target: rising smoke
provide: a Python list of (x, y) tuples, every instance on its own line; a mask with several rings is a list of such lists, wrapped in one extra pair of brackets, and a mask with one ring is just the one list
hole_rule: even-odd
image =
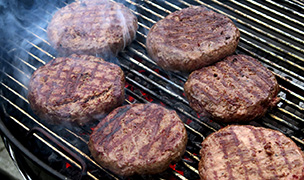
[[(49, 23), (55, 12), (59, 9), (74, 1), (71, 0), (0, 0), (0, 53), (2, 56), (1, 61), (5, 60), (6, 62), (4, 66), (0, 67), (4, 72), (7, 64), (14, 66), (15, 70), (21, 72), (20, 82), (27, 86), (31, 75), (36, 69), (59, 55), (55, 49), (51, 46), (47, 38), (46, 30)], [(110, 61), (114, 61), (114, 63), (118, 64), (117, 58), (112, 56), (106, 57)], [(128, 8), (135, 10), (134, 6)]]
[(15, 0), (0, 0), (0, 48), (1, 56), (0, 60), (3, 61), (1, 70), (5, 72), (8, 67), (12, 68), (17, 79), (23, 84), (27, 86), (31, 75), (37, 68), (43, 65), (56, 56), (56, 52), (50, 45), (47, 40), (46, 33), (46, 28), (49, 21), (57, 9), (64, 6), (67, 2), (51, 0), (25, 0), (21, 1)]

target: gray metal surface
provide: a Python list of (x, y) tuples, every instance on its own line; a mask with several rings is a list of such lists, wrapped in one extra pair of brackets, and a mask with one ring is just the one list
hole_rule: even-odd
[(15, 164), (9, 155), (7, 149), (6, 149), (4, 144), (2, 140), (2, 138), (0, 138), (0, 178), (2, 175), (3, 179), (5, 176), (5, 180), (22, 180), (23, 178), (20, 173)]

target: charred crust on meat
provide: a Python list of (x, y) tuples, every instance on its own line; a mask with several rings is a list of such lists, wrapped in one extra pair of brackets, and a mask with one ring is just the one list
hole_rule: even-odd
[(48, 123), (54, 124), (71, 123), (76, 123), (81, 125), (96, 120), (97, 117), (102, 116), (118, 106), (121, 105), (124, 99), (124, 86), (125, 80), (123, 71), (117, 65), (107, 62), (100, 58), (94, 56), (73, 54), (69, 57), (65, 57), (55, 58), (45, 65), (37, 69), (33, 74), (30, 81), (29, 88), (28, 99), (33, 110), (40, 118)]
[(200, 153), (201, 158), (198, 169), (201, 179), (206, 180), (210, 180), (221, 179), (225, 180), (236, 179), (276, 179), (280, 180), (295, 179), (303, 179), (304, 175), (303, 171), (304, 167), (304, 155), (300, 148), (289, 138), (280, 132), (275, 130), (247, 125), (230, 125), (215, 132), (208, 136), (202, 143)]
[(51, 45), (62, 55), (67, 56), (74, 53), (95, 55), (98, 54), (103, 55), (104, 53), (108, 55), (115, 55), (128, 45), (135, 39), (136, 31), (138, 27), (136, 16), (126, 7), (122, 4), (105, 0), (86, 0), (82, 1), (76, 1), (58, 10), (53, 17), (47, 28), (47, 35)]
[(184, 125), (178, 116), (175, 111), (169, 110), (157, 104), (150, 103), (148, 104), (133, 104), (119, 107), (114, 110), (95, 127), (93, 132), (90, 137), (89, 146), (92, 155), (96, 161), (104, 167), (119, 175), (125, 176), (129, 176), (137, 174), (153, 174), (161, 172), (168, 168), (170, 163), (174, 163), (180, 160), (185, 151), (187, 140), (187, 134)]
[(189, 105), (198, 113), (207, 111), (211, 114), (211, 118), (218, 121), (227, 122), (240, 122), (249, 121), (263, 116), (269, 108), (275, 107), (280, 98), (277, 97), (279, 90), (279, 86), (274, 75), (265, 67), (255, 59), (246, 55), (233, 55), (227, 57), (221, 61), (209, 66), (193, 71), (188, 78), (184, 86), (185, 95), (189, 102)]
[(238, 29), (229, 18), (224, 16), (225, 15), (218, 14), (202, 6), (192, 6), (172, 13), (152, 26), (148, 34), (146, 42), (148, 54), (159, 66), (166, 70), (177, 71), (184, 71), (189, 72), (211, 64), (216, 62), (228, 55), (232, 54), (235, 50), (237, 46), (240, 34)]

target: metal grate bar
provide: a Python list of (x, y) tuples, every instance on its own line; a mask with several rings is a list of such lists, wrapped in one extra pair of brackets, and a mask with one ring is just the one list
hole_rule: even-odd
[[(43, 42), (49, 46), (51, 46), (51, 44), (46, 40), (41, 37), (33, 32), (25, 28), (26, 31), (34, 36), (35, 36), (35, 38), (39, 39)], [(46, 32), (47, 31), (39, 26), (35, 26), (38, 28)]]
[[(304, 49), (300, 47), (294, 45), (289, 42), (286, 41), (273, 35), (258, 28), (248, 23), (244, 22), (244, 21), (229, 14), (225, 13), (225, 12), (213, 7), (213, 6), (207, 4), (200, 1), (197, 3), (199, 3), (215, 11), (217, 11), (221, 13), (243, 25), (245, 25), (256, 31), (273, 39), (280, 42), (281, 43), (288, 46), (293, 48), (299, 51), (304, 52)], [(227, 6), (219, 2), (219, 4), (224, 6), (225, 7)], [(240, 29), (244, 32), (246, 32), (241, 27)], [(229, 7), (230, 10), (233, 10), (233, 8)], [(303, 42), (302, 39), (301, 41)]]
[(30, 76), (26, 73), (21, 70), (13, 65), (8, 61), (2, 58), (0, 59), (4, 60), (2, 61), (6, 63), (15, 70), (20, 73), (24, 75), (24, 77), (27, 77), (25, 78), (30, 79)]
[(300, 100), (304, 102), (304, 97), (303, 97), (296, 93), (290, 90), (285, 87), (280, 85), (280, 89), (281, 89), (287, 92)]
[(304, 3), (301, 2), (296, 0), (290, 0), (292, 1), (288, 0), (283, 0), (286, 2), (292, 5), (294, 5), (304, 10)]
[[(147, 62), (152, 63), (150, 64), (156, 65), (156, 62), (152, 60), (146, 55), (139, 51), (133, 48), (132, 45), (126, 48), (129, 50), (129, 51), (134, 53), (141, 58)], [(180, 75), (176, 73), (177, 74), (173, 73), (175, 74), (170, 74), (173, 76), (184, 82), (187, 80), (186, 77)], [(147, 47), (142, 43), (136, 40), (137, 43), (144, 49)], [(181, 89), (181, 87), (177, 88), (180, 89)]]
[[(285, 36), (298, 42), (299, 43), (304, 44), (304, 41), (301, 39), (292, 35), (292, 34), (285, 32), (282, 30), (268, 24), (251, 16), (236, 9), (223, 3), (216, 0), (211, 0), (214, 2), (234, 12), (240, 15), (257, 23), (263, 25), (263, 26), (268, 28)], [(197, 0), (195, 0), (199, 2), (199, 3), (203, 3), (201, 1)]]
[[(127, 54), (122, 54), (122, 58), (123, 56), (126, 60), (127, 59), (134, 64), (139, 67), (147, 71), (155, 76), (171, 85), (172, 85), (182, 91), (183, 91), (183, 87), (180, 86), (166, 78), (162, 76), (156, 72), (149, 68), (143, 64), (137, 61), (129, 56), (125, 55)], [(133, 52), (139, 52), (135, 50), (136, 49), (131, 48), (129, 49), (133, 49)]]
[[(248, 40), (245, 39), (241, 37), (241, 39), (252, 45), (253, 45), (261, 50), (266, 52), (266, 53), (270, 54), (278, 59), (279, 59), (287, 63), (292, 66), (294, 66), (299, 69), (303, 71), (304, 69), (302, 66), (296, 64), (291, 61), (284, 58), (270, 51), (265, 49), (266, 48), (261, 48), (261, 47), (254, 44)], [(276, 49), (302, 61), (304, 61), (304, 59), (294, 54), (276, 46), (277, 45), (271, 44), (265, 40), (254, 35), (253, 34), (246, 31), (241, 28), (240, 29), (242, 32), (247, 34), (256, 39), (257, 39), (262, 42), (266, 43), (272, 47)], [(280, 68), (281, 70), (287, 72), (285, 73), (291, 74), (299, 78), (303, 81), (304, 78), (301, 76), (290, 71), (285, 68)], [(204, 3), (202, 4), (210, 7), (210, 6)], [(304, 49), (300, 49), (303, 51), (304, 53)], [(145, 19), (150, 19), (146, 17)], [(273, 64), (276, 66), (279, 66), (275, 64)], [(221, 13), (223, 13), (222, 10)], [(212, 8), (214, 9), (213, 6)], [(230, 14), (229, 16), (231, 17)], [(188, 3), (187, 5), (189, 5)], [(156, 5), (155, 7), (157, 7)], [(226, 13), (225, 15), (227, 15)]]
[(10, 88), (10, 87), (2, 82), (0, 82), (0, 84), (6, 88), (14, 94), (16, 95), (26, 103), (28, 104), (29, 103), (27, 99), (14, 90)]
[[(20, 107), (12, 102), (4, 96), (1, 94), (0, 93), (0, 97), (7, 102), (24, 115), (36, 123), (37, 125), (45, 130), (57, 139), (58, 139), (70, 148), (74, 150), (74, 151), (78, 153), (83, 157), (84, 157), (109, 175), (116, 179), (117, 179), (114, 175), (109, 172), (102, 167), (94, 161), (87, 155), (83, 152), (71, 144), (51, 130), (42, 124), (37, 120)], [(53, 150), (57, 152), (63, 157), (70, 161), (70, 162), (76, 166), (80, 169), (81, 167), (80, 165), (64, 154), (59, 150), (53, 146), (49, 144), (46, 140), (42, 139), (42, 142)], [(20, 125), (21, 124), (23, 129), (24, 128), (27, 131), (29, 131), (29, 128), (22, 123), (18, 121), (18, 120), (14, 118), (16, 120), (15, 122)], [(97, 178), (93, 176), (90, 172), (87, 172), (88, 175), (95, 179), (97, 179)], [(20, 97), (21, 95), (14, 91), (13, 92), (13, 93)], [(7, 90), (11, 90), (10, 88)]]
[[(279, 111), (286, 114), (290, 116), (296, 120), (300, 122), (304, 123), (304, 119), (298, 116), (293, 113), (290, 112), (285, 109), (281, 108), (278, 108)], [(298, 127), (297, 130), (299, 130)]]
[[(282, 39), (275, 36), (260, 29), (250, 24), (243, 21), (242, 20), (228, 14), (223, 11), (220, 10), (215, 8), (214, 7), (207, 4), (199, 1), (199, 3), (211, 9), (219, 12), (236, 21), (241, 24), (245, 25), (256, 31), (273, 39), (280, 42), (281, 43), (295, 49), (299, 51), (304, 52), (304, 49), (296, 46)], [(241, 27), (240, 29), (244, 32), (244, 31)], [(188, 5), (190, 4), (186, 3), (184, 4)]]
[[(270, 63), (275, 66), (276, 66), (277, 69), (279, 67), (280, 70), (292, 75), (293, 76), (294, 76), (301, 79), (302, 81), (304, 78), (301, 76), (300, 76), (297, 74), (293, 72), (288, 70), (288, 69), (281, 67), (274, 63)], [(268, 52), (276, 57), (277, 57), (285, 62), (285, 61), (292, 65), (296, 65), (297, 68), (304, 69), (300, 66), (295, 64), (288, 60), (286, 60), (283, 58), (275, 54), (270, 51), (266, 51), (266, 50), (264, 51)], [(264, 50), (264, 48), (259, 48), (262, 50)], [(275, 47), (275, 45), (271, 45), (274, 47)], [(297, 84), (294, 85), (298, 86)], [(264, 58), (263, 58), (264, 60), (266, 59)], [(250, 44), (252, 44), (251, 42)], [(269, 60), (268, 62), (270, 62)]]
[[(293, 62), (284, 58), (283, 57), (278, 55), (271, 51), (267, 50), (264, 48), (263, 48), (244, 38), (240, 38), (240, 40), (245, 42), (256, 48), (258, 48), (260, 50), (265, 52), (266, 53), (271, 55), (284, 62), (290, 64), (288, 65), (295, 66), (293, 67), (300, 69), (298, 70), (304, 71), (304, 67), (301, 66), (296, 64)], [(285, 68), (284, 67), (284, 71), (290, 71)], [(302, 57), (301, 60), (304, 60)], [(298, 77), (300, 77), (299, 74)], [(302, 79), (304, 78), (302, 77), (301, 77)], [(276, 45), (271, 45), (274, 46)]]
[[(175, 98), (181, 101), (186, 104), (188, 104), (188, 101), (184, 98), (177, 94), (169, 90), (165, 87), (162, 86), (151, 80), (151, 79), (132, 69), (130, 69), (126, 66), (122, 64), (121, 65), (121, 66), (133, 73), (142, 78), (146, 81), (158, 87), (162, 90), (170, 95)], [(131, 61), (130, 59), (132, 59), (133, 62), (134, 60), (134, 59), (130, 57), (125, 54), (121, 55), (126, 59), (130, 60)]]
[[(186, 116), (192, 119), (201, 125), (206, 126), (204, 127), (208, 128), (213, 131), (217, 131), (214, 128), (206, 124), (197, 118), (191, 115), (184, 110), (179, 108), (173, 108), (175, 109), (182, 113)], [(138, 87), (139, 87), (153, 96), (157, 98), (160, 98), (159, 95), (147, 88), (140, 84), (134, 80), (128, 77), (126, 77), (126, 80), (130, 82)], [(192, 128), (189, 129), (193, 132), (193, 133), (198, 135), (203, 138), (204, 138), (204, 135), (196, 131)], [(173, 105), (169, 102), (163, 99), (159, 99), (162, 101), (163, 101), (168, 104), (172, 106)], [(123, 68), (128, 68), (125, 66), (123, 66)], [(188, 125), (187, 127), (189, 127)], [(136, 74), (137, 76), (137, 73)]]
[(278, 64), (271, 61), (263, 57), (262, 57), (255, 53), (249, 50), (241, 45), (239, 45), (238, 48), (255, 57), (256, 57), (264, 63), (268, 64), (275, 68), (292, 76), (293, 77), (303, 80), (304, 78), (298, 74), (293, 72), (294, 71), (291, 71), (279, 65)]
[[(300, 66), (295, 64), (292, 62), (283, 58), (284, 57), (279, 56), (272, 52), (264, 49), (264, 48), (259, 47), (261, 46), (256, 45), (253, 43), (243, 38), (240, 38), (245, 41), (249, 44), (255, 46), (255, 47), (260, 49), (270, 54), (278, 59), (279, 59), (290, 64), (290, 65), (294, 65), (298, 68), (302, 70), (304, 70), (303, 67)], [(303, 77), (298, 75), (298, 74), (293, 73), (293, 72), (288, 70), (288, 69), (281, 67), (280, 66), (280, 71), (281, 70), (289, 74), (293, 74), (292, 75), (297, 77), (303, 80), (304, 79)], [(294, 85), (302, 89), (302, 86), (299, 86), (298, 84), (291, 82)], [(274, 65), (278, 68), (279, 66), (276, 64), (272, 63), (272, 65)], [(271, 45), (274, 46), (276, 45)]]
[(32, 57), (36, 60), (44, 65), (46, 64), (46, 62), (42, 60), (38, 57), (25, 49), (16, 44), (15, 43), (15, 42), (10, 41), (10, 43), (14, 44), (16, 47), (21, 48), (19, 49), (25, 51), (28, 55)]
[(192, 157), (192, 158), (198, 162), (200, 161), (200, 158), (190, 152), (186, 150), (186, 153)]
[[(48, 146), (53, 150), (60, 154), (61, 156), (65, 158), (73, 164), (79, 168), (81, 168), (80, 165), (68, 157), (59, 150), (50, 144), (42, 138), (37, 135), (35, 135), (36, 137)], [(24, 111), (23, 110), (23, 109), (16, 105), (8, 99), (2, 95), (0, 93), (0, 97), (14, 107), (20, 111), (24, 114), (28, 116), (30, 115), (28, 114)], [(8, 116), (23, 128), (27, 131), (31, 130), (30, 129), (22, 123), (17, 120), (17, 119), (12, 116)]]
[[(263, 8), (263, 9), (268, 11), (276, 15), (284, 18), (288, 20), (301, 26), (304, 26), (302, 22), (301, 22), (296, 19), (290, 17), (284, 14), (274, 10), (255, 1), (251, 0), (246, 0), (249, 2), (259, 7)], [(303, 34), (303, 31), (302, 32)]]
[[(79, 169), (81, 170), (81, 166), (76, 162), (73, 160), (68, 156), (67, 156), (58, 149), (52, 145), (47, 141), (40, 136), (35, 133), (33, 135), (39, 140), (43, 143), (48, 147), (59, 154), (60, 156), (65, 158), (67, 161), (75, 166)], [(31, 130), (30, 129), (24, 125), (25, 124), (19, 122), (17, 119), (12, 116), (7, 116), (11, 119), (17, 124), (27, 131)], [(89, 172), (85, 172), (87, 173), (87, 175), (96, 180), (98, 180), (98, 178), (97, 178)]]
[[(262, 17), (274, 22), (280, 25), (296, 32), (300, 34), (304, 35), (304, 32), (299, 29), (298, 29), (283, 22), (274, 18), (263, 13), (258, 11), (243, 4), (234, 0), (229, 0), (232, 2), (243, 8), (256, 14), (262, 16)], [(277, 11), (274, 11), (276, 15), (282, 15), (275, 12)], [(260, 3), (260, 7), (264, 7), (265, 9), (265, 6), (262, 6)], [(253, 1), (249, 1), (248, 0), (246, 1), (251, 2)], [(299, 22), (302, 26), (304, 24), (302, 24)], [(286, 18), (285, 16), (282, 17)], [(294, 22), (296, 23), (299, 21)]]
[(299, 13), (299, 12), (287, 7), (272, 1), (273, 0), (266, 0), (267, 2), (280, 8), (292, 13), (301, 17), (304, 18), (304, 14)]
[(304, 141), (294, 136), (291, 136), (292, 139), (301, 144), (304, 145)]
[(7, 77), (9, 78), (7, 79), (9, 79), (16, 83), (27, 91), (28, 89), (26, 86), (16, 79), (5, 72), (4, 71), (0, 71), (2, 73)]
[[(162, 19), (163, 18), (165, 17), (161, 15), (156, 13), (150, 9), (145, 7), (142, 5), (138, 4), (135, 2), (128, 0), (125, 1), (127, 2), (140, 8), (141, 8), (146, 11)], [(134, 12), (133, 10), (132, 12)]]
[(198, 175), (199, 175), (199, 171), (198, 170), (187, 163), (186, 163), (184, 159), (182, 162), (184, 166), (185, 166), (193, 172)]
[(284, 101), (284, 103), (293, 107), (300, 111), (304, 111), (304, 108), (303, 108), (296, 104), (291, 101), (290, 101), (285, 98), (281, 97), (281, 101)]
[(281, 118), (271, 113), (266, 114), (268, 115), (274, 120), (283, 124), (296, 131), (300, 130), (299, 129), (299, 128), (295, 126)]
[[(155, 2), (148, 1), (150, 0), (145, 0), (145, 3), (149, 4), (165, 12), (169, 14), (170, 13), (172, 12), (170, 11), (167, 9), (166, 9), (159, 5), (154, 3)], [(175, 5), (175, 9), (182, 9), (180, 7), (176, 6)]]

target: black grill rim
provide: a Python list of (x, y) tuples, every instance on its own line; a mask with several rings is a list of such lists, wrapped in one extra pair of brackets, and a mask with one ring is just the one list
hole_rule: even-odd
[[(12, 147), (15, 154), (18, 154), (18, 156), (27, 158), (29, 160), (47, 174), (54, 178), (64, 179), (68, 179), (69, 178), (61, 174), (45, 163), (39, 159), (14, 137), (14, 136), (3, 123), (3, 117), (1, 117), (0, 120), (0, 128), (1, 136), (4, 141), (2, 142), (8, 142), (4, 144), (8, 150), (8, 146)], [(19, 167), (24, 167), (19, 169), (23, 174), (24, 175), (28, 173), (29, 172), (24, 172), (24, 168), (27, 169), (31, 169), (25, 161), (20, 158), (19, 162), (16, 158), (16, 161), (12, 158), (18, 166)], [(34, 176), (35, 177), (33, 173), (32, 176)], [(28, 176), (23, 176), (26, 177)]]

